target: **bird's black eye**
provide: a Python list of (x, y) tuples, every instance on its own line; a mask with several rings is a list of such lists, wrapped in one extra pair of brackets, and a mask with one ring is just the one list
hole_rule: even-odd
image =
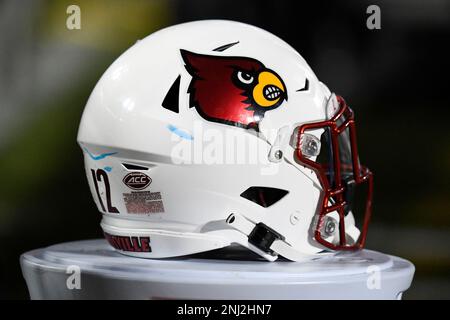
[(237, 77), (239, 81), (245, 84), (251, 84), (253, 82), (254, 78), (252, 75), (244, 71), (238, 71), (237, 73)]

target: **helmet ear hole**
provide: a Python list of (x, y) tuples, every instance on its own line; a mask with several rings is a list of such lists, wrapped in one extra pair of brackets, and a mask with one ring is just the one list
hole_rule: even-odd
[(282, 189), (267, 187), (257, 186), (253, 186), (243, 191), (240, 196), (249, 200), (265, 208), (270, 206), (274, 204), (280, 200), (290, 192)]

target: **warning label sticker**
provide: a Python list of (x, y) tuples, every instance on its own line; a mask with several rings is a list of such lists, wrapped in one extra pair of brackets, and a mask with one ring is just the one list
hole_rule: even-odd
[(133, 191), (130, 193), (123, 193), (124, 200), (128, 213), (133, 214), (141, 214), (160, 213), (164, 212), (164, 208), (162, 198), (160, 192), (140, 191)]

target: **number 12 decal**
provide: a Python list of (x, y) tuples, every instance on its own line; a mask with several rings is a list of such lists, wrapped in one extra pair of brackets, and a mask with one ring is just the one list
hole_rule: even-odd
[(106, 198), (107, 206), (107, 212), (112, 213), (119, 213), (118, 209), (112, 205), (111, 200), (111, 193), (109, 181), (107, 173), (103, 170), (101, 169), (97, 169), (97, 171), (91, 169), (92, 176), (98, 198), (99, 201), (103, 211), (106, 211), (101, 197), (100, 194), (98, 186), (98, 182), (100, 182), (103, 180), (105, 187)]

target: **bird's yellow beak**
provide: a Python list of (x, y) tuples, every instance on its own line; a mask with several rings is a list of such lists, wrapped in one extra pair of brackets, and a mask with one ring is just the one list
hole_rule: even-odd
[(279, 76), (274, 73), (270, 71), (262, 71), (258, 76), (258, 81), (257, 85), (253, 89), (253, 98), (256, 103), (261, 107), (268, 108), (273, 106), (278, 103), (281, 99), (285, 99), (286, 95), (285, 88), (283, 83)]

